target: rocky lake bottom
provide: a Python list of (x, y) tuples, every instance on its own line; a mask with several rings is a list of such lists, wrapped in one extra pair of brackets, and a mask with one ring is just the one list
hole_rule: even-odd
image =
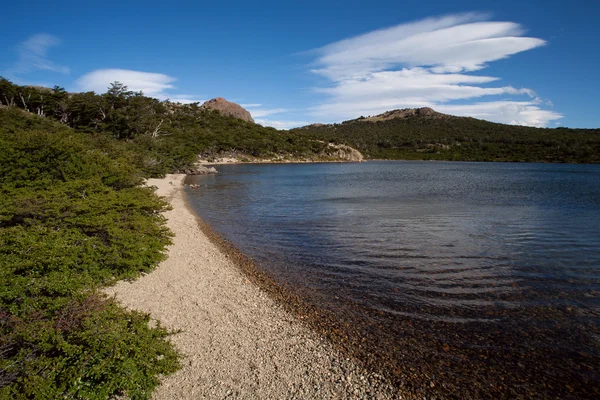
[(598, 398), (600, 383), (600, 166), (580, 165), (421, 162), (372, 162), (356, 164), (248, 165), (217, 166), (218, 175), (188, 177), (188, 183), (200, 186), (187, 191), (189, 203), (223, 245), (239, 250), (240, 265), (246, 263), (245, 272), (259, 276), (257, 282), (308, 320), (315, 328), (352, 355), (415, 395), (450, 398)]

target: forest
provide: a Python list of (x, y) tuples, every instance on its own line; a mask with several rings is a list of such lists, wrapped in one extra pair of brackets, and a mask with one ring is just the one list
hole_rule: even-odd
[(232, 151), (258, 158), (280, 157), (295, 158), (319, 158), (328, 149), (325, 144), (306, 137), (222, 115), (215, 111), (201, 109), (197, 103), (183, 105), (144, 96), (142, 92), (133, 92), (120, 82), (113, 82), (105, 94), (98, 95), (93, 92), (79, 93), (68, 93), (61, 87), (48, 88), (16, 85), (5, 79), (0, 78), (0, 104), (13, 108), (17, 108), (59, 123), (100, 141), (103, 137), (106, 145), (130, 148), (133, 152), (136, 165), (149, 176), (161, 176), (168, 173), (193, 167), (198, 155), (208, 158)]
[(467, 117), (458, 117), (436, 113), (432, 116), (418, 116), (385, 120), (372, 122), (362, 118), (329, 125), (313, 125), (292, 130), (299, 135), (320, 140), (346, 144), (356, 148), (368, 159), (445, 160), (454, 161), (539, 162), (579, 163), (600, 163), (600, 129), (540, 128), (500, 124)]

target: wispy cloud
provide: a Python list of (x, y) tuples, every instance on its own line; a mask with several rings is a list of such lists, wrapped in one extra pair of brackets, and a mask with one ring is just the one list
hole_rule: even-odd
[(438, 111), (449, 114), (461, 116), (469, 116), (490, 121), (508, 124), (542, 127), (547, 126), (549, 122), (562, 118), (562, 115), (550, 110), (541, 109), (535, 101), (528, 102), (524, 101), (492, 101), (488, 102), (480, 102), (472, 104), (460, 105), (437, 105)]
[(256, 108), (246, 107), (253, 117), (254, 118), (258, 118), (265, 117), (270, 115), (277, 114), (289, 111), (288, 109), (282, 108), (267, 109), (261, 108)]
[(48, 57), (48, 53), (50, 48), (57, 46), (61, 43), (60, 39), (52, 35), (44, 33), (40, 33), (32, 36), (17, 46), (17, 51), (18, 57), (16, 62), (7, 70), (2, 73), (17, 81), (23, 80), (22, 76), (35, 71), (48, 71), (66, 74), (70, 72), (69, 68), (51, 61)]
[(251, 114), (256, 123), (260, 124), (260, 125), (273, 127), (279, 129), (289, 129), (301, 126), (308, 124), (304, 121), (280, 120), (273, 120), (270, 118), (264, 118), (277, 114), (287, 113), (294, 110), (283, 108), (267, 108), (262, 106), (264, 105), (257, 103), (253, 103), (251, 104), (241, 104), (241, 106), (247, 109)]
[(311, 122), (304, 121), (274, 120), (267, 119), (255, 118), (255, 122), (260, 125), (272, 127), (278, 129), (290, 129), (307, 125)]
[(146, 95), (152, 97), (165, 96), (165, 91), (174, 87), (171, 83), (177, 80), (173, 77), (159, 73), (145, 72), (121, 69), (102, 69), (93, 71), (82, 76), (75, 82), (79, 89), (86, 91), (93, 91), (97, 93), (105, 93), (112, 82), (118, 81), (128, 86), (129, 90), (136, 91), (141, 91)]
[(195, 99), (196, 96), (188, 94), (178, 94), (169, 92), (176, 88), (173, 84), (176, 80), (176, 78), (160, 73), (148, 72), (120, 69), (99, 69), (86, 74), (79, 78), (75, 83), (78, 90), (85, 91), (93, 91), (97, 93), (105, 93), (112, 82), (118, 81), (126, 85), (131, 91), (142, 91), (146, 96), (153, 97), (163, 100), (169, 99), (174, 102), (185, 103), (203, 102), (205, 100)]
[(168, 98), (169, 101), (176, 103), (186, 104), (197, 103), (203, 104), (206, 100), (204, 99), (198, 99), (196, 96), (188, 94), (173, 94), (175, 95), (171, 95)]
[[(337, 120), (378, 113), (396, 108), (429, 106), (439, 110), (445, 109), (500, 122), (539, 126), (545, 126), (550, 121), (561, 118), (561, 114), (541, 109), (541, 101), (532, 89), (489, 85), (498, 81), (498, 77), (475, 75), (471, 73), (485, 68), (487, 64), (544, 45), (545, 40), (524, 36), (524, 29), (517, 23), (487, 21), (487, 15), (467, 13), (422, 20), (372, 32), (330, 44), (316, 50), (317, 55), (312, 72), (326, 78), (331, 82), (331, 87), (314, 89), (329, 96), (326, 101), (310, 110), (313, 116), (330, 120)], [(527, 96), (532, 101), (493, 101), (485, 103), (479, 100), (477, 104), (452, 106), (452, 102), (499, 95), (506, 97), (515, 96)]]

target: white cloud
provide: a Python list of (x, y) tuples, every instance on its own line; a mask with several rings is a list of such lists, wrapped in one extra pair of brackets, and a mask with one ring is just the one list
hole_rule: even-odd
[(281, 129), (288, 129), (287, 127), (291, 125), (298, 126), (292, 121), (287, 122), (285, 121), (274, 121), (267, 119), (263, 118), (271, 115), (283, 113), (290, 111), (289, 109), (283, 108), (263, 108), (261, 103), (253, 103), (251, 104), (242, 104), (240, 105), (249, 111), (251, 115), (256, 122), (262, 125), (268, 126), (272, 126)]
[(372, 98), (376, 99), (389, 94), (414, 99), (419, 98), (425, 101), (445, 101), (492, 95), (496, 95), (508, 93), (513, 94), (528, 94), (533, 92), (529, 90), (518, 90), (510, 87), (484, 88), (473, 84), (490, 83), (498, 78), (483, 76), (474, 76), (462, 74), (435, 74), (425, 68), (413, 68), (396, 71), (387, 71), (368, 74), (360, 79), (354, 78), (343, 80), (332, 88), (318, 89), (318, 91), (326, 93), (338, 98), (346, 98), (350, 96), (361, 96), (363, 100)]
[(189, 94), (178, 94), (168, 92), (176, 88), (172, 83), (176, 81), (176, 78), (160, 73), (146, 72), (121, 69), (102, 69), (93, 71), (82, 76), (75, 82), (77, 89), (83, 91), (93, 91), (99, 94), (105, 93), (112, 82), (118, 81), (124, 84), (132, 91), (142, 91), (145, 96), (153, 97), (162, 100), (168, 100), (175, 103), (187, 104), (192, 103), (202, 103), (206, 100), (198, 99), (195, 95)]
[(20, 80), (17, 76), (40, 70), (68, 74), (70, 71), (68, 67), (60, 65), (52, 61), (48, 57), (48, 52), (50, 48), (60, 44), (60, 39), (55, 36), (44, 33), (40, 33), (32, 36), (28, 39), (18, 45), (18, 59), (13, 66), (3, 73), (16, 80)]
[(194, 103), (198, 103), (202, 104), (207, 100), (201, 99), (194, 99), (195, 95), (183, 94), (177, 94), (175, 95), (170, 95), (170, 97), (168, 97), (168, 100), (174, 103), (189, 104)]
[(256, 107), (262, 107), (262, 104), (245, 104), (244, 106), (251, 114), (256, 123), (262, 125), (285, 130), (303, 126), (310, 124), (310, 122), (294, 120), (283, 120), (281, 119), (273, 120), (269, 118), (264, 118), (272, 115), (286, 113), (295, 110), (283, 108), (253, 108)]
[(264, 117), (276, 114), (285, 113), (290, 111), (290, 109), (282, 108), (263, 108), (263, 105), (259, 103), (254, 103), (250, 104), (241, 104), (241, 106), (248, 110), (257, 124), (272, 127), (278, 129), (289, 129), (306, 125), (307, 123), (303, 121), (277, 120), (272, 120)]
[(432, 18), (375, 31), (328, 45), (318, 50), (322, 54), (317, 60), (317, 64), (323, 66), (313, 71), (335, 80), (339, 80), (388, 69), (398, 65), (415, 66), (432, 66), (435, 73), (473, 71), (485, 68), (485, 63), (508, 57), (513, 54), (544, 45), (545, 41), (540, 39), (520, 36), (524, 31), (518, 24), (510, 22), (494, 22), (484, 21), (486, 15), (471, 13), (467, 13), (436, 18)]
[(262, 119), (258, 118), (260, 119), (255, 119), (255, 123), (265, 126), (273, 127), (277, 129), (290, 129), (307, 125), (311, 122), (301, 121), (284, 121), (276, 120)]
[(558, 113), (541, 109), (538, 104), (543, 103), (532, 89), (490, 85), (500, 79), (496, 77), (475, 75), (471, 72), (486, 68), (488, 63), (544, 45), (545, 40), (523, 36), (524, 29), (516, 23), (486, 21), (486, 15), (467, 13), (427, 19), (376, 31), (330, 44), (316, 50), (318, 55), (312, 72), (325, 77), (331, 81), (331, 87), (314, 89), (329, 96), (327, 101), (311, 109), (311, 114), (330, 121), (380, 113), (391, 109), (428, 106), (441, 111), (442, 106), (449, 110), (452, 102), (492, 96), (526, 96), (534, 100), (513, 102), (513, 118), (507, 119), (507, 102), (494, 101), (487, 103), (479, 102), (471, 107), (456, 108), (457, 112), (481, 110), (480, 104), (488, 104), (487, 111), (478, 113), (479, 117), (500, 122), (523, 124), (538, 126), (561, 117)]
[(105, 93), (112, 82), (118, 81), (128, 86), (129, 90), (136, 91), (141, 91), (147, 96), (163, 99), (169, 96), (164, 92), (175, 87), (171, 83), (177, 79), (164, 74), (120, 69), (102, 69), (93, 71), (84, 75), (77, 80), (76, 84), (80, 90), (87, 91), (93, 91), (97, 93)]
[(540, 127), (544, 127), (548, 126), (549, 122), (562, 118), (562, 115), (553, 111), (541, 109), (535, 102), (500, 101), (494, 102), (485, 102), (463, 105), (441, 105), (437, 106), (438, 111), (454, 115), (463, 116), (468, 116), (506, 124), (521, 125)]
[(272, 115), (286, 113), (295, 110), (284, 108), (267, 108), (261, 103), (242, 103), (241, 106), (251, 113), (251, 115), (256, 123), (265, 126), (272, 127), (278, 129), (289, 129), (306, 125), (310, 123), (305, 121), (289, 120), (280, 120), (282, 119), (273, 120), (269, 118), (264, 118)]
[(244, 107), (250, 112), (254, 119), (255, 118), (259, 118), (271, 115), (286, 112), (290, 110), (284, 108), (268, 109), (253, 109), (248, 107)]

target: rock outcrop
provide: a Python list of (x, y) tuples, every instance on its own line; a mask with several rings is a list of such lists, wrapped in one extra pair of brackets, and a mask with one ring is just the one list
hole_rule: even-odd
[(327, 152), (331, 156), (335, 157), (343, 161), (352, 162), (360, 162), (364, 161), (364, 156), (356, 149), (352, 147), (346, 145), (336, 144), (329, 143), (328, 145), (331, 150)]
[(254, 121), (250, 113), (238, 104), (225, 100), (224, 98), (218, 97), (219, 98), (212, 99), (205, 102), (200, 108), (204, 109), (217, 110), (222, 114), (254, 123)]
[(389, 120), (394, 119), (400, 119), (414, 117), (442, 118), (446, 116), (446, 115), (435, 111), (427, 106), (422, 108), (415, 108), (399, 109), (385, 112), (385, 113), (374, 116), (364, 118), (360, 118), (354, 121), (368, 121), (372, 122)]
[[(395, 119), (420, 118), (437, 119), (453, 117), (452, 116), (438, 112), (428, 107), (421, 108), (413, 108), (399, 109), (385, 112), (381, 114), (372, 116), (365, 117), (363, 116), (355, 119), (344, 121), (340, 124), (350, 124), (362, 122), (372, 122), (385, 121)], [(331, 124), (315, 123), (294, 129), (308, 129), (326, 127), (324, 128), (335, 127), (338, 125), (337, 123)]]
[(193, 167), (194, 168), (188, 168), (177, 171), (181, 174), (192, 175), (201, 175), (216, 174), (219, 172), (213, 167), (207, 167), (203, 165), (199, 164), (198, 164)]

